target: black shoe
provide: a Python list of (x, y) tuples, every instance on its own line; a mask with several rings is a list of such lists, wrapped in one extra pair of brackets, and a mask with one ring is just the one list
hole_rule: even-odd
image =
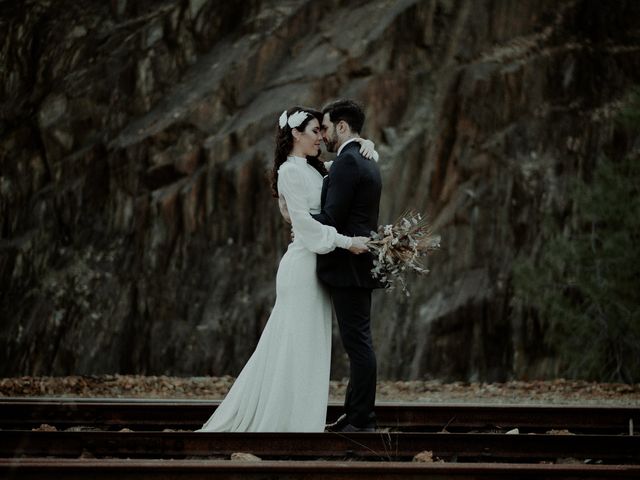
[(343, 433), (351, 433), (362, 432), (371, 433), (376, 431), (375, 427), (358, 427), (348, 423), (340, 430), (334, 430)]
[(325, 427), (325, 431), (330, 432), (341, 431), (341, 429), (345, 427), (348, 423), (347, 415), (343, 414), (334, 422), (326, 425)]

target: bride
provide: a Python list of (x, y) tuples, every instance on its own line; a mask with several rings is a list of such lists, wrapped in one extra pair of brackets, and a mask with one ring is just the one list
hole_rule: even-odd
[[(323, 177), (327, 174), (325, 164), (319, 159), (322, 113), (316, 110), (300, 107), (295, 107), (283, 112), (279, 120), (273, 171), (273, 188), (283, 215), (292, 225), (294, 238), (280, 262), (276, 277), (276, 302), (255, 350), (223, 401), (198, 432), (324, 432), (329, 390), (329, 380), (331, 349), (331, 301), (328, 293), (316, 276), (316, 254), (325, 254), (337, 248), (347, 249), (355, 255), (367, 251), (366, 237), (348, 237), (337, 233), (335, 228), (321, 224), (312, 218), (311, 214), (320, 212)], [(375, 155), (370, 142), (360, 139), (363, 154), (369, 157)]]

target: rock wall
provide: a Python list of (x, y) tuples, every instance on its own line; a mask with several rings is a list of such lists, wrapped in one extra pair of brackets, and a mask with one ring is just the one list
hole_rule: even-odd
[[(630, 87), (640, 81), (640, 4), (631, 0), (604, 3), (586, 0), (542, 1), (413, 0), (356, 2), (167, 0), (161, 2), (40, 0), (33, 2), (0, 2), (2, 33), (0, 176), (0, 375), (41, 375), (119, 373), (237, 374), (252, 351), (274, 303), (275, 271), (289, 237), (267, 183), (278, 114), (293, 103), (318, 106), (335, 97), (355, 97), (367, 107), (366, 132), (378, 145), (385, 185), (381, 221), (391, 221), (408, 206), (427, 212), (442, 240), (442, 251), (430, 259), (431, 275), (412, 281), (412, 297), (378, 291), (374, 300), (374, 332), (382, 378), (498, 379), (554, 376), (556, 362), (542, 341), (545, 326), (526, 313), (511, 308), (511, 265), (516, 254), (544, 248), (538, 229), (545, 210), (565, 210), (564, 186), (570, 176), (588, 173), (600, 155), (624, 155), (634, 141), (610, 119)], [(335, 331), (333, 376), (345, 375), (345, 358)]]

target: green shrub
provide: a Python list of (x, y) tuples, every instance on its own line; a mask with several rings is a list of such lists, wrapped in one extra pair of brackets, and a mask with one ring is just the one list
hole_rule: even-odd
[[(565, 224), (550, 212), (545, 219), (543, 231), (547, 241), (536, 258), (520, 256), (514, 264), (514, 302), (534, 309), (546, 326), (545, 341), (558, 354), (563, 375), (602, 381), (639, 382), (640, 377), (640, 156), (637, 152), (615, 161), (605, 157), (599, 159), (589, 180), (578, 179), (573, 182), (568, 193), (572, 208), (569, 225)], [(640, 89), (632, 94), (628, 107), (623, 110), (623, 119), (627, 125), (640, 125)]]

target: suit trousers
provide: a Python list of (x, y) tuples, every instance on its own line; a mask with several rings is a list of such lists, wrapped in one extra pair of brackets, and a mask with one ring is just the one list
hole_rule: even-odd
[(372, 289), (353, 287), (330, 287), (330, 291), (339, 327), (342, 342), (350, 361), (350, 377), (345, 399), (345, 413), (350, 424), (362, 428), (376, 426), (374, 410), (376, 390), (377, 368), (375, 353), (373, 347), (370, 323), (371, 297)]

